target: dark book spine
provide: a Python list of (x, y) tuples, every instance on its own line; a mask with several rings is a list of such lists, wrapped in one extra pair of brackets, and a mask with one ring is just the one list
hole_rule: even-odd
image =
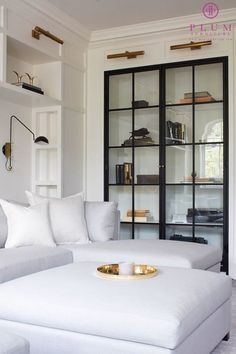
[(120, 177), (120, 166), (118, 163), (115, 167), (116, 177), (116, 184), (121, 184)]
[(119, 174), (120, 184), (124, 184), (124, 178), (125, 180), (124, 175), (124, 165), (119, 165)]

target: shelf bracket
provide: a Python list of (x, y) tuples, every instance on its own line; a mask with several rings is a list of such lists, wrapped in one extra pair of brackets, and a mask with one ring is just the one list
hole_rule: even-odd
[(177, 45), (174, 45), (170, 46), (171, 51), (172, 50), (181, 49), (190, 48), (191, 50), (200, 49), (201, 49), (202, 46), (212, 45), (212, 41), (210, 39), (209, 41), (205, 41), (197, 42), (190, 41), (190, 43), (181, 44)]
[(112, 54), (107, 55), (107, 59), (109, 59), (124, 58), (131, 59), (135, 58), (140, 55), (144, 55), (145, 53), (145, 51), (141, 50), (139, 51), (134, 51), (132, 52), (126, 51), (122, 53)]
[(47, 31), (42, 28), (38, 26), (34, 26), (36, 27), (32, 30), (32, 37), (38, 40), (40, 39), (40, 35), (42, 34), (51, 39), (55, 41), (60, 44), (63, 44), (64, 42), (64, 41), (52, 34), (48, 31)]

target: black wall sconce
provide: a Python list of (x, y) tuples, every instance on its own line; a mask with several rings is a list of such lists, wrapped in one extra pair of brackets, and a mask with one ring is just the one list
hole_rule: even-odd
[(33, 139), (34, 143), (44, 144), (48, 144), (49, 142), (47, 138), (43, 136), (41, 136), (35, 137), (35, 134), (18, 118), (14, 115), (13, 114), (10, 118), (10, 142), (6, 142), (2, 148), (2, 151), (6, 158), (6, 160), (5, 167), (7, 171), (11, 171), (12, 169), (12, 131), (13, 119), (15, 119), (23, 126), (33, 135)]

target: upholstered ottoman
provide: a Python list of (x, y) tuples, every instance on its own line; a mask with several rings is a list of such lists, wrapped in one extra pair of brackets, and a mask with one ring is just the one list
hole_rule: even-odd
[(220, 248), (213, 246), (180, 241), (164, 240), (117, 240), (119, 241), (96, 242), (88, 244), (84, 244), (64, 245), (73, 252), (74, 262), (93, 261), (114, 263), (124, 261), (134, 261), (137, 263), (144, 263), (155, 264), (159, 266), (165, 266), (191, 268), (209, 270), (219, 272), (222, 258), (222, 252)]
[(0, 354), (29, 354), (30, 352), (29, 342), (28, 342), (24, 339), (12, 334), (0, 331)]
[(28, 339), (31, 346), (31, 354), (162, 354), (209, 354), (230, 330), (230, 315), (231, 281), (226, 275), (192, 269), (161, 267), (156, 277), (143, 280), (109, 280), (99, 278), (96, 273), (97, 263), (75, 263), (47, 270), (1, 284), (0, 301), (0, 326), (8, 329)]

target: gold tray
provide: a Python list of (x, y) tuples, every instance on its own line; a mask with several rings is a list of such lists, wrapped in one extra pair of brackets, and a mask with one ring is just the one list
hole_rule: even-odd
[(151, 278), (157, 275), (157, 268), (151, 265), (137, 264), (134, 267), (134, 274), (132, 275), (119, 275), (119, 264), (105, 264), (107, 265), (102, 265), (97, 268), (97, 274), (101, 277), (106, 279), (127, 280), (137, 280)]

